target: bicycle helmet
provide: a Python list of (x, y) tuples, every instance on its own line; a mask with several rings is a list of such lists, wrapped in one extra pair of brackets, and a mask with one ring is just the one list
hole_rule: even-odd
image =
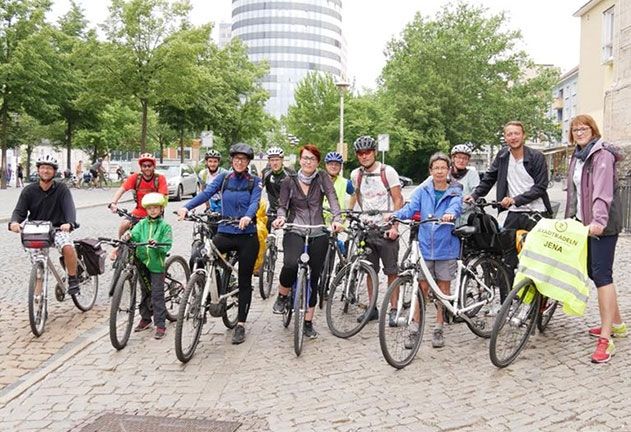
[(156, 163), (156, 159), (154, 158), (152, 154), (148, 153), (144, 153), (140, 155), (138, 162), (139, 166), (143, 166), (141, 165), (145, 162), (149, 162), (153, 164), (155, 168)]
[(353, 145), (355, 152), (367, 150), (377, 150), (377, 143), (372, 137), (368, 136), (361, 136), (354, 141)]
[(330, 152), (326, 154), (325, 159), (324, 158), (325, 163), (334, 162), (340, 163), (341, 164), (343, 163), (343, 159), (342, 155), (338, 152)]
[(58, 168), (58, 161), (51, 155), (47, 154), (42, 156), (41, 156), (37, 159), (36, 163), (36, 167), (38, 168), (42, 165), (47, 165), (52, 166), (56, 171)]
[(466, 154), (466, 155), (470, 157), (471, 155), (471, 148), (469, 144), (465, 143), (466, 144), (459, 144), (454, 146), (451, 151), (450, 155), (453, 156), (458, 153)]
[(209, 160), (207, 159), (214, 158), (219, 160), (221, 159), (221, 155), (217, 150), (213, 149), (211, 149), (206, 154), (205, 153), (204, 160)]
[(162, 194), (155, 192), (149, 193), (143, 196), (141, 203), (143, 208), (147, 208), (149, 206), (159, 206), (164, 207), (167, 205), (167, 201), (166, 197)]
[(252, 147), (247, 144), (243, 143), (238, 143), (231, 146), (229, 154), (230, 154), (230, 157), (234, 157), (237, 154), (243, 154), (249, 158), (251, 161), (254, 157), (254, 153)]
[(274, 147), (269, 148), (266, 153), (268, 158), (273, 157), (284, 157), (284, 151), (282, 148), (274, 146)]

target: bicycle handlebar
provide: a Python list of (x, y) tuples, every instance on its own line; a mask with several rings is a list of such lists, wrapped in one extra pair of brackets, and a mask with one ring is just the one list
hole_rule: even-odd
[(140, 242), (133, 242), (129, 240), (116, 239), (112, 238), (102, 237), (98, 237), (97, 240), (101, 243), (109, 244), (113, 246), (118, 246), (124, 244), (132, 248), (140, 247), (145, 246), (153, 247), (168, 246), (172, 245), (169, 243), (162, 243)]

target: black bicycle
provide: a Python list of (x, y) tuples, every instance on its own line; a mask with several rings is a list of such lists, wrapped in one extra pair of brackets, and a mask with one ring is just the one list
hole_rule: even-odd
[[(129, 257), (127, 256), (129, 249), (125, 247), (123, 248), (119, 248), (116, 253), (117, 254), (112, 266), (113, 270), (112, 278), (110, 284), (109, 292), (109, 296), (112, 297), (113, 295), (125, 263)], [(116, 214), (119, 216), (128, 220), (131, 224), (130, 229), (142, 219), (133, 216), (127, 209), (118, 209), (117, 207)], [(111, 204), (109, 204), (107, 208), (111, 208)]]
[[(276, 263), (278, 258), (279, 249), (277, 244), (278, 240), (275, 230), (272, 229), (267, 236), (263, 261), (259, 274), (259, 292), (262, 299), (266, 299), (270, 297), (272, 293), (275, 270)], [(276, 214), (270, 213), (267, 217), (275, 219)]]

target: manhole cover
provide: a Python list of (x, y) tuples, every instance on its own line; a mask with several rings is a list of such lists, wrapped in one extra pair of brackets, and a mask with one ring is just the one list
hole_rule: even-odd
[(148, 416), (118, 415), (116, 414), (104, 414), (91, 424), (82, 428), (80, 432), (187, 432), (235, 432), (241, 423), (235, 422), (218, 421), (207, 419), (185, 419), (168, 417)]

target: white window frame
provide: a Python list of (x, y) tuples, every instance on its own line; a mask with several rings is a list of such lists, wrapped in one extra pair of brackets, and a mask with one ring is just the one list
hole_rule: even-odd
[(602, 39), (602, 59), (603, 63), (611, 63), (613, 60), (614, 18), (614, 10), (615, 6), (613, 6), (603, 12), (603, 16)]

